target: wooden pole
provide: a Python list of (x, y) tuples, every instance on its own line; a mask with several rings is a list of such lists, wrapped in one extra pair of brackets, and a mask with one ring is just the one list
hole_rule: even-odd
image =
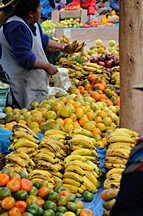
[(120, 126), (136, 130), (141, 134), (143, 134), (143, 92), (138, 90), (133, 89), (133, 86), (140, 83), (143, 83), (143, 0), (121, 0), (120, 3), (121, 10), (120, 13), (120, 33), (119, 37), (120, 45), (120, 54), (121, 76), (121, 103), (120, 122)]

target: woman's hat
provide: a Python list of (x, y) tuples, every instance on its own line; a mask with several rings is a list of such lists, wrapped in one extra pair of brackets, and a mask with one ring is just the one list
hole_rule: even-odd
[(18, 0), (11, 0), (3, 1), (5, 0), (0, 0), (0, 9), (3, 9), (9, 6), (14, 3), (14, 4), (17, 3)]

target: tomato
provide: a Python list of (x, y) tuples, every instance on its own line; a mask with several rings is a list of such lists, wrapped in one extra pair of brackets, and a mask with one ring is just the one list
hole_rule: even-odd
[(6, 174), (0, 173), (0, 187), (6, 185), (9, 181), (9, 176)]
[(41, 197), (45, 197), (48, 193), (49, 191), (48, 187), (43, 187), (45, 186), (41, 187), (38, 191), (38, 195)]
[(45, 201), (40, 197), (36, 197), (36, 204), (41, 207), (44, 205)]
[(65, 191), (60, 191), (59, 194), (60, 196), (69, 197), (70, 193), (71, 192)]
[(33, 185), (31, 181), (25, 178), (21, 179), (21, 186), (22, 190), (26, 191), (27, 192), (31, 191)]
[(19, 191), (21, 187), (21, 183), (19, 179), (15, 178), (11, 179), (8, 183), (7, 186), (12, 192), (16, 192)]
[(14, 207), (15, 203), (15, 201), (13, 197), (9, 196), (5, 198), (4, 198), (1, 203), (2, 208), (6, 209), (10, 209)]
[(15, 207), (17, 207), (21, 213), (25, 212), (25, 210), (27, 207), (27, 206), (26, 202), (22, 201), (18, 201), (15, 203)]
[(13, 208), (9, 211), (9, 216), (21, 216), (21, 214), (18, 208), (15, 207)]
[(82, 209), (80, 213), (80, 216), (93, 216), (93, 212), (91, 210), (84, 208), (86, 209)]

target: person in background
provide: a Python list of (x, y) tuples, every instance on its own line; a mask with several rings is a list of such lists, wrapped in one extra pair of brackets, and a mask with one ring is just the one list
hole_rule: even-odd
[(56, 5), (54, 0), (41, 0), (41, 19), (44, 20), (49, 19), (51, 16), (51, 12), (52, 14), (53, 9), (55, 9)]
[[(143, 216), (143, 137), (141, 137), (137, 142), (136, 146), (135, 147), (131, 153), (130, 157), (127, 163), (125, 171), (123, 173), (120, 186), (120, 190), (117, 196), (116, 202), (112, 209), (110, 213), (110, 216)], [(139, 89), (143, 90), (143, 84), (142, 87), (137, 88), (135, 89)]]
[(119, 4), (119, 0), (110, 0), (110, 8), (111, 6), (112, 10), (116, 10), (114, 11), (119, 12), (120, 8)]
[(96, 13), (96, 0), (74, 0), (69, 4), (65, 7), (65, 8), (67, 7), (72, 9), (73, 8), (80, 8), (80, 7), (87, 10), (87, 14), (89, 18), (88, 22), (90, 22), (92, 18), (92, 15), (93, 17)]
[[(13, 10), (13, 15), (9, 18), (5, 22), (0, 29), (0, 43), (2, 47), (2, 57), (0, 62), (9, 78), (10, 86), (10, 91), (8, 95), (7, 104), (14, 107), (23, 108), (30, 108), (33, 101), (39, 102), (42, 100), (47, 98), (48, 93), (47, 89), (48, 83), (48, 79), (49, 75), (53, 75), (58, 72), (57, 67), (49, 63), (44, 51), (50, 49), (53, 51), (64, 51), (65, 44), (59, 43), (52, 40), (46, 35), (42, 31), (38, 23), (39, 19), (41, 15), (40, 0), (19, 0), (15, 7), (11, 6), (11, 10)], [(7, 1), (9, 0), (2, 0)]]

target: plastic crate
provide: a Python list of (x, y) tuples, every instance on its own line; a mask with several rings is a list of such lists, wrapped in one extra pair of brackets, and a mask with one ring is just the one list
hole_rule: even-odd
[(6, 104), (7, 95), (9, 91), (9, 87), (8, 84), (6, 88), (0, 88), (0, 113), (2, 111)]

